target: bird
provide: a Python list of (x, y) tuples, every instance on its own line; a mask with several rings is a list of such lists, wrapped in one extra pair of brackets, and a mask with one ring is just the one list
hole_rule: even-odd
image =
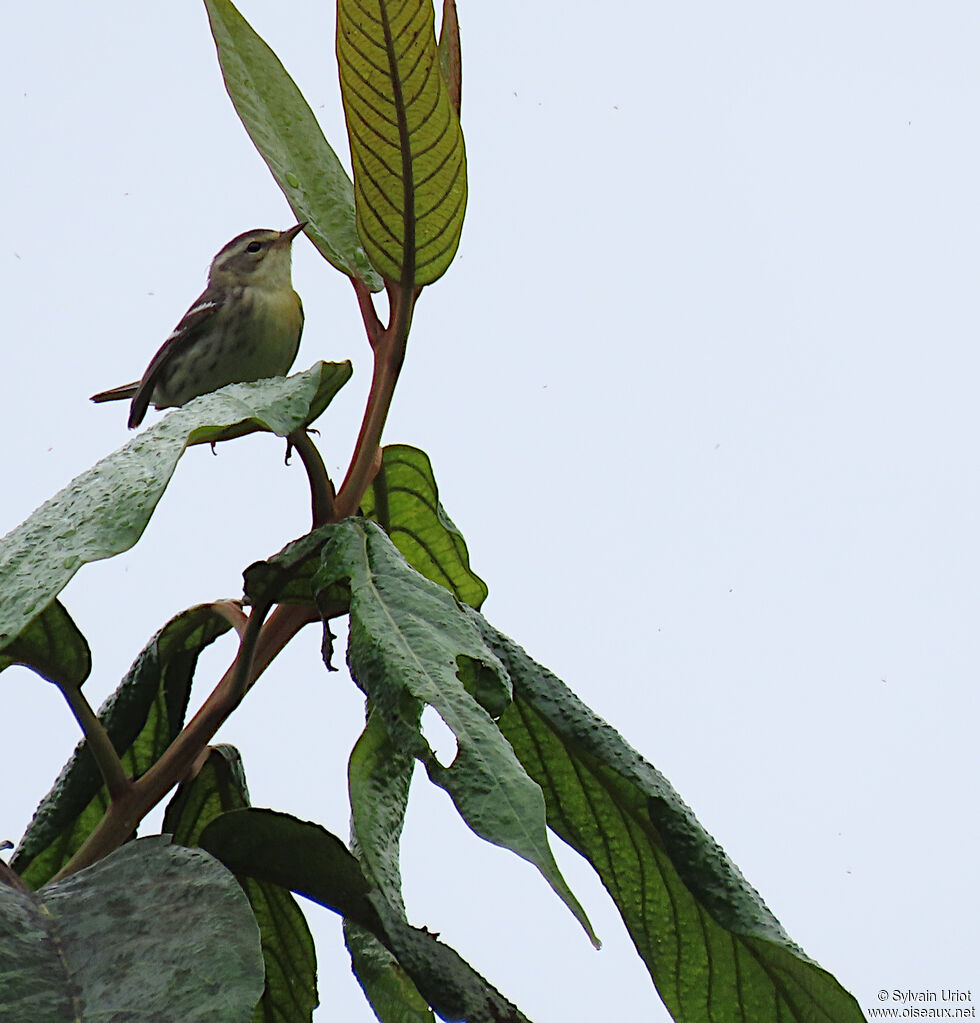
[(229, 384), (286, 375), (297, 355), (304, 322), (303, 305), (291, 282), (291, 246), (295, 237), (308, 225), (303, 221), (285, 230), (255, 229), (242, 233), (227, 243), (211, 261), (206, 289), (191, 306), (151, 360), (141, 380), (94, 394), (90, 400), (97, 403), (131, 399), (128, 428), (140, 426), (151, 403), (158, 409), (181, 406), (193, 398)]

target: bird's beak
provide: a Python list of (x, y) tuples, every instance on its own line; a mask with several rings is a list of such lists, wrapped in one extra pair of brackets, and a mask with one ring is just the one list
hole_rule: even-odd
[(308, 222), (303, 221), (280, 233), (278, 242), (286, 245), (290, 244), (297, 235), (307, 226)]

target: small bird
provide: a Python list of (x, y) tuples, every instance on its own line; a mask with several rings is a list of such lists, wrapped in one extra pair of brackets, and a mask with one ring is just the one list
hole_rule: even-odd
[(229, 241), (217, 254), (210, 265), (207, 285), (153, 358), (140, 381), (92, 395), (92, 402), (132, 399), (128, 421), (131, 430), (141, 424), (151, 401), (157, 409), (182, 405), (195, 397), (229, 384), (285, 375), (296, 357), (304, 322), (303, 304), (291, 284), (291, 243), (306, 226), (304, 221), (282, 232), (266, 229), (250, 230)]

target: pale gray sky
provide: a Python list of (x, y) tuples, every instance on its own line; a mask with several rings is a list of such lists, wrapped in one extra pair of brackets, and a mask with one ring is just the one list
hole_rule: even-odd
[[(444, 500), (490, 589), (486, 615), (556, 673), (670, 779), (800, 945), (871, 1008), (880, 989), (980, 989), (976, 893), (967, 873), (977, 842), (978, 374), (979, 8), (966, 3), (623, 3), (600, 21), (587, 5), (460, 2), (470, 203), (457, 263), (421, 300), (386, 440), (417, 444), (431, 455)], [(293, 222), (285, 202), (244, 132), (222, 87), (202, 4), (57, 3), (8, 11), (0, 94), (5, 140), (0, 261), (6, 322), (0, 533), (127, 437), (123, 406), (90, 406), (88, 394), (135, 378), (203, 285), (211, 255), (238, 231)], [(531, 867), (471, 836), (441, 792), (419, 778), (404, 841), (405, 892), (411, 919), (441, 935), (537, 1022), (668, 1018), (603, 890), (575, 855), (559, 849), (562, 866), (606, 946), (598, 953)], [(303, 471), (283, 466), (280, 442), (252, 439), (189, 453), (136, 551), (82, 571), (64, 598), (94, 648), (89, 699), (100, 704), (149, 636), (172, 614), (196, 602), (240, 593), (240, 571), (308, 528)], [(344, 763), (360, 727), (361, 699), (346, 677), (323, 673), (312, 633), (285, 655), (218, 737), (241, 748), (254, 802), (288, 810), (347, 835)], [(0, 794), (0, 836), (16, 839), (76, 741), (76, 727), (53, 688), (16, 668), (4, 674), (0, 742), (9, 783)], [(330, 470), (346, 466), (371, 366), (350, 286), (300, 239), (293, 274), (309, 317), (297, 365), (350, 356), (356, 377), (318, 425)], [(241, 9), (279, 54), (347, 162), (329, 4), (243, 0)], [(350, 973), (335, 917), (314, 907), (325, 1018), (373, 1019)], [(205, 659), (202, 682), (228, 662), (230, 642)]]

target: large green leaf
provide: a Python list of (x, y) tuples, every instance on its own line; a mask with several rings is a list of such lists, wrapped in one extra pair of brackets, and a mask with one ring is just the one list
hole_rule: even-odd
[(128, 844), (93, 866), (37, 893), (0, 886), (0, 1017), (7, 1023), (75, 1023), (81, 1020), (152, 1020), (161, 1023), (246, 1023), (262, 990), (262, 962), (256, 924), (238, 883), (220, 863), (201, 851), (171, 845), (164, 835)]
[(550, 827), (591, 862), (614, 901), (665, 1003), (678, 1023), (861, 1023), (864, 1018), (853, 997), (829, 974), (807, 957), (791, 940), (757, 894), (660, 773), (645, 761), (608, 725), (581, 703), (558, 679), (473, 612), (487, 642), (505, 665), (514, 685), (514, 700), (499, 722), (526, 769), (544, 790)]
[[(316, 980), (316, 958), (314, 942), (304, 915), (289, 889), (245, 875), (236, 875), (248, 898), (259, 927), (265, 970), (265, 985), (262, 997), (254, 1009), (253, 1023), (298, 1023), (311, 1020), (313, 1011), (318, 1003)], [(179, 786), (164, 815), (163, 829), (182, 845), (196, 846), (204, 827), (223, 813), (248, 807), (249, 798), (240, 756), (232, 746), (220, 745), (211, 749), (207, 760), (193, 778)]]
[(91, 654), (86, 640), (60, 601), (54, 600), (23, 629), (14, 641), (8, 644), (0, 656), (0, 671), (15, 663), (29, 667), (46, 679), (62, 687), (67, 686), (80, 687), (91, 672)]
[[(189, 609), (173, 619), (150, 640), (115, 692), (106, 701), (98, 714), (128, 774), (134, 778), (146, 772), (168, 747), (182, 727), (197, 659), (202, 650), (230, 628), (228, 622), (207, 604)], [(10, 864), (31, 888), (41, 887), (65, 865), (100, 821), (109, 804), (108, 794), (86, 742), (81, 742), (49, 793), (44, 797)]]
[(393, 445), (384, 447), (382, 465), (361, 503), (362, 514), (380, 523), (409, 563), (425, 577), (443, 586), (464, 602), (478, 609), (487, 596), (487, 585), (470, 568), (465, 540), (442, 507), (429, 458), (423, 450), (407, 445)]
[(353, 164), (358, 232), (371, 260), (382, 276), (408, 289), (433, 282), (446, 271), (456, 251), (464, 218), (467, 189), (463, 135), (440, 64), (431, 0), (337, 0), (337, 54)]
[(309, 105), (272, 50), (253, 30), (230, 0), (205, 0), (211, 27), (227, 91), (247, 131), (299, 219), (309, 222), (306, 231), (326, 259), (343, 272), (364, 281), (373, 292), (383, 286), (359, 241), (355, 221), (353, 185), (332, 148), (328, 144)]
[(280, 884), (352, 919), (389, 949), (427, 1002), (446, 1020), (465, 1020), (469, 1023), (526, 1023), (525, 1017), (454, 952), (428, 931), (409, 926), (403, 916), (365, 876), (357, 860), (341, 841), (318, 825), (272, 811), (252, 809), (232, 812), (214, 820), (201, 835), (201, 844), (237, 873)]
[[(528, 777), (486, 707), (498, 714), (509, 698), (509, 684), (504, 671), (455, 597), (411, 568), (378, 525), (363, 519), (349, 519), (329, 528), (322, 569), (314, 578), (314, 589), (329, 589), (348, 579), (351, 591), (348, 661), (353, 676), (383, 718), (397, 748), (422, 760), (431, 779), (449, 793), (462, 816), (478, 835), (517, 854), (533, 863), (595, 941), (587, 917), (561, 876), (548, 843), (543, 798), (537, 785)], [(450, 767), (441, 765), (418, 729), (418, 703), (432, 706), (457, 738), (458, 752)]]
[(78, 477), (0, 541), (0, 652), (17, 639), (33, 619), (44, 612), (83, 564), (114, 556), (132, 547), (138, 540), (164, 491), (185, 448), (192, 444), (208, 443), (262, 430), (284, 437), (316, 419), (351, 375), (350, 363), (319, 363), (304, 373), (252, 383), (234, 384), (195, 399), (170, 413)]

